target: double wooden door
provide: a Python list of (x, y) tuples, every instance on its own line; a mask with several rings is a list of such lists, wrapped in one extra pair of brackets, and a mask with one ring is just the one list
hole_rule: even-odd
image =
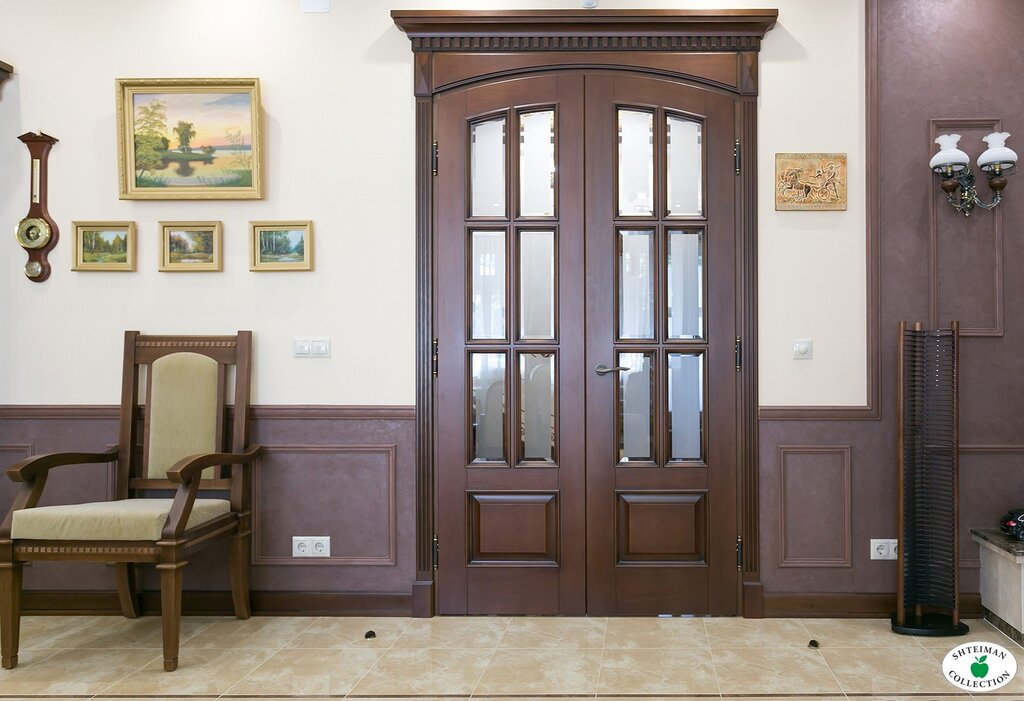
[(567, 71), (536, 74), (451, 91), (436, 97), (437, 172), (434, 205), (435, 447), (438, 611), (443, 614), (733, 614), (737, 613), (735, 194), (735, 102), (730, 95), (670, 80), (615, 71)]

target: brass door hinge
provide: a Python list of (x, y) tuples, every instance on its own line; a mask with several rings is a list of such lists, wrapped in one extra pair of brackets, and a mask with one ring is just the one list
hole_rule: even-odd
[(434, 534), (432, 542), (432, 559), (433, 569), (436, 570), (438, 569), (439, 557), (439, 543), (438, 536)]
[(734, 161), (735, 175), (741, 175), (741, 144), (739, 139), (736, 139), (734, 145)]
[(737, 535), (736, 547), (737, 561), (737, 569), (742, 571), (743, 559), (743, 547), (742, 534)]
[(432, 368), (432, 374), (435, 379), (438, 375), (439, 359), (439, 343), (436, 337), (432, 342), (431, 364)]
[(432, 175), (437, 176), (438, 174), (438, 158), (439, 150), (437, 141), (432, 141)]
[(742, 340), (740, 336), (736, 336), (734, 354), (735, 352), (735, 368), (737, 372), (741, 371), (742, 365)]

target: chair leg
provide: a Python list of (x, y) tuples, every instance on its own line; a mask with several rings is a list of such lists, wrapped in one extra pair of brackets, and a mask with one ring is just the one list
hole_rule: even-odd
[(19, 645), (23, 564), (18, 562), (0, 563), (0, 651), (3, 669), (12, 669), (17, 666)]
[(157, 569), (160, 573), (164, 666), (165, 671), (173, 671), (177, 668), (180, 637), (183, 572), (186, 561), (175, 563), (164, 563), (157, 565)]
[(238, 619), (248, 619), (251, 615), (249, 578), (250, 574), (250, 545), (251, 533), (233, 536), (230, 548), (230, 579), (233, 605), (235, 614)]
[(119, 600), (123, 615), (127, 618), (136, 618), (140, 615), (136, 583), (136, 565), (129, 563), (116, 563), (115, 568)]

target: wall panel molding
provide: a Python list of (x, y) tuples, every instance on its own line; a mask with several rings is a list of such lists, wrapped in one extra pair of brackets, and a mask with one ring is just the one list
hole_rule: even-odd
[[(415, 420), (415, 408), (410, 405), (252, 405), (250, 409), (250, 418), (255, 419), (279, 420), (292, 419), (351, 420)], [(119, 405), (0, 405), (0, 420), (63, 419), (119, 419)], [(231, 415), (231, 406), (227, 411)]]
[[(779, 513), (779, 566), (788, 568), (835, 567), (852, 567), (852, 491), (851, 446), (780, 445), (778, 449), (780, 506)], [(841, 503), (825, 499), (817, 501), (827, 507), (827, 512), (808, 521), (797, 523), (798, 517), (790, 513), (793, 508), (787, 498), (788, 486), (788, 473), (796, 468), (790, 462), (791, 456), (806, 456), (810, 455), (838, 457), (837, 489), (841, 496)], [(841, 530), (840, 555), (803, 555), (790, 554), (791, 531), (799, 529), (805, 532), (813, 530), (818, 523), (826, 524), (838, 520)], [(806, 474), (800, 486), (807, 486)], [(805, 505), (809, 499), (805, 498), (800, 502)]]
[[(253, 517), (252, 558), (253, 565), (270, 565), (290, 567), (301, 566), (391, 566), (396, 565), (397, 543), (396, 454), (397, 448), (396, 444), (367, 445), (264, 445), (262, 454), (253, 469), (252, 490)], [(388, 551), (387, 555), (364, 555), (332, 556), (324, 558), (295, 558), (288, 556), (264, 554), (264, 547), (261, 514), (265, 511), (260, 507), (263, 496), (261, 477), (266, 468), (266, 464), (275, 454), (322, 455), (356, 455), (379, 454), (385, 456), (387, 467), (387, 511), (386, 515)]]
[[(932, 328), (948, 325), (950, 318), (940, 318), (942, 293), (940, 266), (941, 247), (940, 236), (940, 223), (946, 222), (944, 229), (953, 229), (951, 236), (965, 236), (965, 229), (970, 228), (970, 239), (977, 239), (975, 222), (980, 218), (986, 218), (991, 229), (992, 243), (992, 267), (989, 275), (977, 270), (973, 265), (963, 266), (956, 280), (960, 284), (954, 292), (962, 298), (964, 290), (964, 276), (970, 274), (990, 277), (994, 288), (990, 315), (993, 321), (988, 325), (976, 325), (961, 317), (960, 336), (1002, 337), (1004, 333), (1003, 264), (1003, 237), (1002, 208), (986, 213), (979, 208), (976, 217), (969, 219), (951, 210), (946, 203), (946, 197), (940, 190), (938, 178), (932, 177), (929, 181), (929, 317)], [(929, 122), (929, 149), (932, 150), (935, 139), (939, 134), (981, 131), (988, 133), (1002, 131), (1002, 120), (997, 118), (931, 118)], [(984, 176), (980, 171), (977, 175), (980, 197), (990, 197), (983, 185)]]

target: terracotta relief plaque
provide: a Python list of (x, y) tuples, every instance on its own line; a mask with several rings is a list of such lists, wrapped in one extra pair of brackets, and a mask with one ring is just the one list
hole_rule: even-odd
[(775, 194), (776, 210), (847, 210), (847, 153), (777, 153), (775, 164)]

